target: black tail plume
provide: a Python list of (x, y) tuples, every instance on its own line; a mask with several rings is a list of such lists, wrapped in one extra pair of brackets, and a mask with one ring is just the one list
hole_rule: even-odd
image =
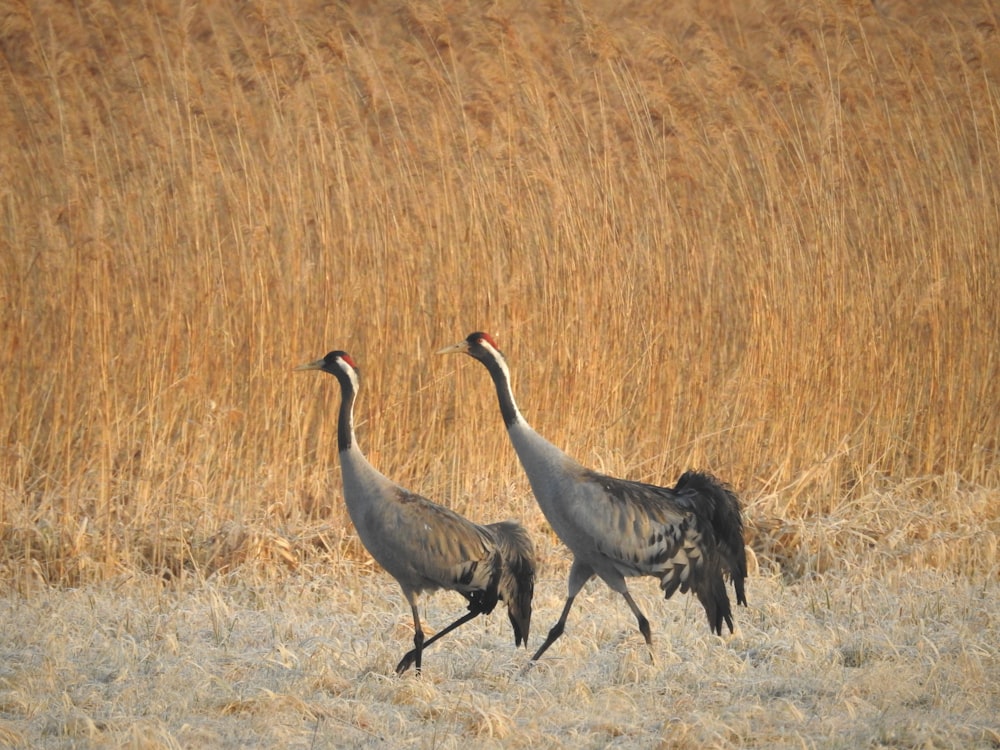
[[(707, 516), (712, 528), (718, 554), (723, 566), (729, 574), (738, 604), (746, 606), (745, 585), (747, 566), (741, 509), (738, 498), (730, 488), (710, 474), (692, 471), (687, 471), (679, 478), (675, 487), (675, 492), (693, 492), (698, 494), (706, 504)], [(710, 583), (706, 591), (697, 593), (709, 616), (710, 624), (715, 632), (721, 632), (722, 619), (733, 630), (728, 599), (721, 578)]]
[(499, 596), (506, 604), (515, 639), (515, 644), (519, 646), (523, 644), (527, 647), (532, 610), (532, 603), (536, 565), (533, 545), (524, 527), (512, 520), (487, 525), (497, 542), (501, 558), (501, 568), (498, 590)]

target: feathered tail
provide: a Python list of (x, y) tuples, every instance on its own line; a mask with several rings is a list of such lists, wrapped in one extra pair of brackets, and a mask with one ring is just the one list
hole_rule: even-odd
[[(747, 566), (741, 509), (737, 497), (730, 488), (710, 474), (688, 471), (679, 478), (673, 490), (677, 493), (696, 493), (699, 497), (700, 514), (710, 522), (719, 561), (731, 578), (738, 605), (746, 606), (745, 585)], [(720, 634), (723, 619), (732, 633), (733, 626), (731, 609), (721, 574), (709, 574), (703, 585), (696, 588), (696, 592), (706, 611), (712, 631)]]
[(529, 635), (536, 564), (533, 545), (525, 529), (518, 523), (511, 520), (487, 525), (497, 542), (501, 558), (501, 570), (498, 585), (499, 598), (506, 602), (509, 618), (514, 632), (515, 642), (519, 647), (523, 642), (526, 648)]

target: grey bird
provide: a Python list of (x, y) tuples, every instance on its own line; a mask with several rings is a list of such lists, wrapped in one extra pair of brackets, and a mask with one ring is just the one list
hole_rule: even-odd
[[(398, 485), (375, 469), (356, 445), (353, 422), (353, 406), (360, 382), (358, 369), (346, 351), (330, 351), (324, 358), (299, 366), (295, 370), (321, 370), (336, 376), (342, 390), (338, 424), (338, 448), (342, 472), (344, 497), (349, 515), (363, 544), (378, 564), (397, 580), (412, 611), (415, 647), (404, 655), (395, 669), (401, 675), (413, 664), (418, 674), (422, 667), (422, 651), (444, 635), (480, 615), (492, 613), (499, 600), (505, 601), (516, 644), (527, 647), (536, 566), (533, 546), (524, 528), (513, 520), (479, 526), (456, 513)], [(468, 612), (425, 641), (418, 611), (419, 594), (442, 589), (457, 591), (468, 601)]]
[(744, 585), (747, 569), (741, 512), (737, 497), (729, 488), (707, 473), (685, 472), (672, 489), (604, 475), (584, 467), (540, 435), (528, 424), (518, 409), (511, 390), (508, 364), (494, 340), (487, 333), (475, 332), (462, 341), (437, 353), (466, 353), (485, 365), (494, 382), (503, 420), (516, 453), (526, 473), (536, 499), (549, 524), (573, 555), (566, 601), (560, 617), (532, 658), (535, 662), (563, 632), (573, 601), (585, 583), (596, 575), (625, 599), (652, 654), (650, 624), (627, 589), (626, 577), (647, 576), (658, 578), (666, 599), (676, 591), (693, 591), (704, 607), (711, 631), (720, 635), (723, 621), (733, 633), (732, 611), (723, 576), (724, 571), (730, 576), (738, 604), (746, 605)]

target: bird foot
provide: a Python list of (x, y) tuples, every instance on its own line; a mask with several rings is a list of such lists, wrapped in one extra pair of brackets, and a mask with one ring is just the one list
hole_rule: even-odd
[[(414, 662), (416, 658), (416, 650), (414, 649), (405, 654), (397, 665), (395, 669), (397, 676), (400, 676), (407, 671)], [(417, 672), (419, 675), (419, 668)]]
[(518, 670), (517, 675), (518, 679), (522, 679), (527, 676), (528, 673), (532, 671), (532, 670), (536, 664), (536, 660), (532, 659), (525, 664)]

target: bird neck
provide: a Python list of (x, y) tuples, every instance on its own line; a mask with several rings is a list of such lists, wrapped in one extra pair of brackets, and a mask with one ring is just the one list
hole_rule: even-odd
[(536, 432), (523, 416), (516, 405), (510, 385), (509, 369), (502, 357), (484, 359), (496, 387), (500, 408), (510, 439), (535, 491), (536, 496), (546, 512), (547, 501), (543, 503), (543, 496), (547, 497), (545, 490), (547, 479), (554, 470), (582, 471), (582, 467), (570, 456)]
[(510, 384), (509, 371), (503, 359), (484, 359), (484, 363), (490, 374), (495, 385), (500, 409), (505, 425), (508, 429), (520, 422), (524, 422), (523, 417), (520, 413), (514, 399)]
[(356, 394), (352, 384), (344, 379), (337, 378), (341, 381), (342, 396), (338, 420), (338, 450), (342, 453), (350, 450), (355, 443), (353, 419), (353, 408)]

